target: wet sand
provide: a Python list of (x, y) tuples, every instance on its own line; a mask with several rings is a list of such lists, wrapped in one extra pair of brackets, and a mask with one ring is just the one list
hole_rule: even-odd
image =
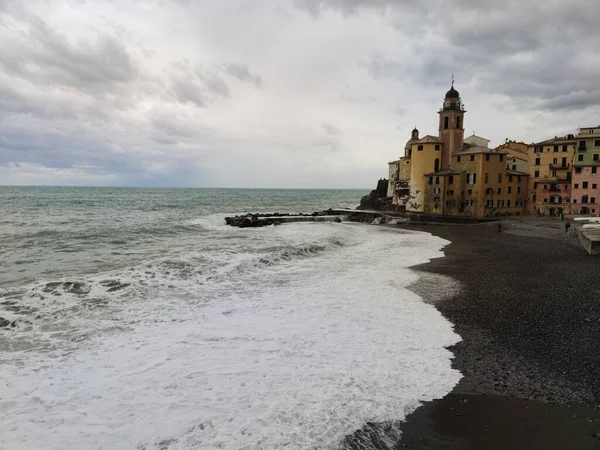
[[(402, 426), (402, 439), (396, 448), (425, 449), (443, 448), (460, 449), (600, 449), (600, 258), (588, 255), (578, 244), (572, 227), (568, 235), (564, 233), (561, 222), (526, 220), (503, 221), (503, 232), (498, 233), (496, 223), (464, 226), (438, 225), (409, 225), (409, 229), (426, 231), (453, 242), (445, 248), (446, 256), (414, 268), (423, 274), (422, 280), (412, 288), (435, 306), (452, 322), (463, 341), (451, 349), (455, 355), (453, 365), (465, 375), (454, 391), (443, 399), (430, 402), (415, 411)], [(458, 281), (461, 289), (444, 297), (438, 295), (447, 285), (448, 277)]]

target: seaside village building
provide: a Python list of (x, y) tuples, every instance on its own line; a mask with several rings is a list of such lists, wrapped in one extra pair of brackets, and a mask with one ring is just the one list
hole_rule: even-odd
[(388, 197), (392, 197), (392, 204), (409, 212), (477, 217), (500, 215), (520, 215), (526, 212), (529, 171), (528, 166), (528, 145), (510, 140), (496, 149), (488, 148), (489, 140), (473, 135), (464, 139), (464, 118), (466, 111), (459, 94), (453, 85), (446, 95), (439, 113), (438, 136), (428, 135), (421, 137), (416, 127), (412, 132), (410, 140), (406, 143), (404, 156), (389, 163), (389, 174)]

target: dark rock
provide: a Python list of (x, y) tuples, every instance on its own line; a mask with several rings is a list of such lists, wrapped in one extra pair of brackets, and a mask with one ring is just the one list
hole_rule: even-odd
[(131, 283), (124, 283), (117, 285), (113, 286), (108, 289), (107, 288), (107, 292), (114, 292), (125, 288), (131, 285), (129, 284)]
[(9, 326), (11, 322), (9, 320), (5, 319), (2, 317), (0, 317), (0, 328)]
[(85, 285), (84, 283), (78, 282), (67, 282), (63, 283), (63, 289), (67, 292), (78, 295), (83, 295), (89, 293), (90, 289), (90, 288)]

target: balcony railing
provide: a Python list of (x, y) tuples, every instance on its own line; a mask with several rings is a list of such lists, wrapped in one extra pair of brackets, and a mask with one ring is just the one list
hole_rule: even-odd
[(568, 163), (564, 164), (550, 164), (550, 169), (553, 170), (569, 170), (570, 168), (570, 164)]

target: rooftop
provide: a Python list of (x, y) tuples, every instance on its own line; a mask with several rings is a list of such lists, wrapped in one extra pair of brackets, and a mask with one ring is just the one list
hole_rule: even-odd
[(454, 153), (454, 155), (477, 154), (483, 153), (492, 154), (500, 154), (507, 155), (508, 153), (504, 151), (500, 151), (495, 149), (491, 149), (487, 147), (465, 145), (461, 149)]
[(437, 136), (427, 135), (425, 136), (416, 142), (417, 143), (421, 144), (424, 143), (442, 143), (442, 142)]

